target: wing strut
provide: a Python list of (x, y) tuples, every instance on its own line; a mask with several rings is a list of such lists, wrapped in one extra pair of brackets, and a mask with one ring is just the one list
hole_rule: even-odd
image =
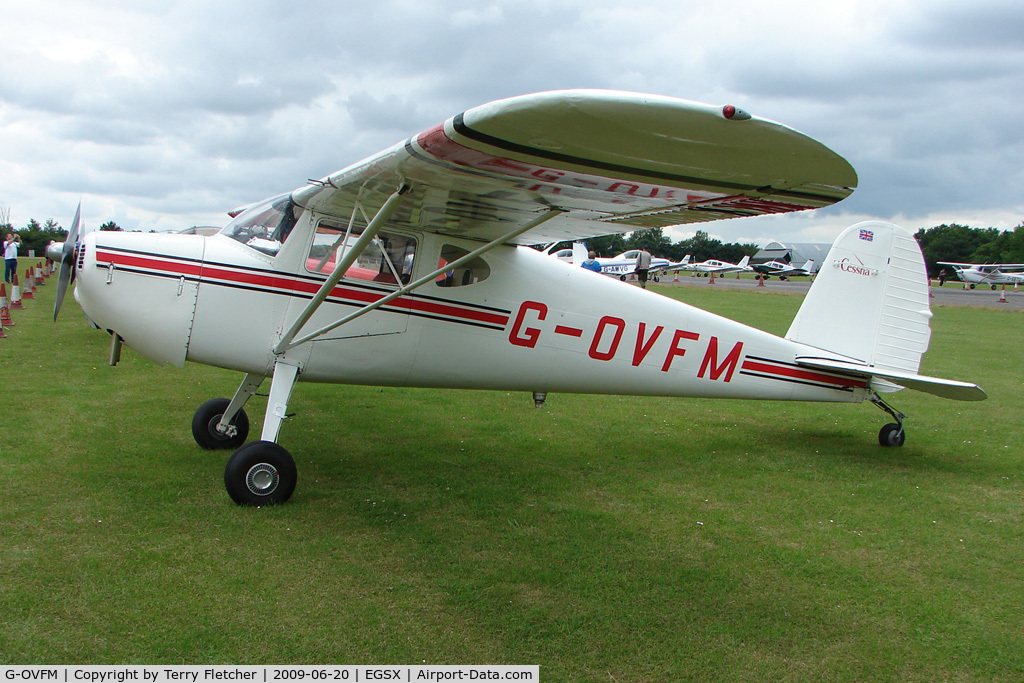
[(349, 268), (372, 241), (398, 207), (402, 196), (411, 188), (403, 182), (394, 193), (389, 196), (357, 240), (337, 263), (334, 270), (300, 314), (272, 351), (279, 356), (294, 345), (291, 341), (328, 296)]
[[(430, 273), (402, 287), (390, 294), (357, 310), (333, 323), (293, 341), (294, 333), (286, 336), (274, 350), (279, 354), (289, 349), (311, 340), (382, 306), (404, 295), (433, 280), (448, 270), (462, 265), (555, 217), (564, 213), (565, 209), (551, 208), (533, 220), (507, 234), (503, 235), (453, 262), (447, 263)], [(326, 296), (316, 303), (317, 307)], [(330, 288), (337, 284), (335, 279)], [(308, 320), (309, 315), (304, 319)]]

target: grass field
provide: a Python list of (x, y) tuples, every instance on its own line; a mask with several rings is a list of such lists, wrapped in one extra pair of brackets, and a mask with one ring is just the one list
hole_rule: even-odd
[[(0, 425), (0, 663), (331, 663), (540, 664), (543, 681), (814, 680), (1021, 680), (1024, 676), (1024, 461), (1020, 314), (991, 309), (935, 308), (932, 345), (921, 372), (981, 383), (991, 398), (983, 403), (957, 403), (907, 391), (892, 400), (908, 417), (908, 441), (902, 449), (881, 449), (875, 435), (888, 416), (872, 406), (551, 395), (542, 411), (524, 394), (299, 385), (281, 439), (299, 463), (299, 486), (290, 503), (275, 508), (237, 508), (222, 489), (224, 454), (201, 451), (188, 430), (194, 408), (210, 397), (232, 395), (238, 375), (192, 364), (183, 370), (153, 365), (126, 348), (119, 367), (106, 367), (107, 335), (89, 329), (72, 301), (57, 324), (50, 321), (54, 284), (49, 284), (0, 340), (0, 376), (5, 408)], [(802, 299), (772, 292), (653, 287), (772, 332), (784, 333)], [(255, 426), (262, 420), (262, 400), (247, 407)]]

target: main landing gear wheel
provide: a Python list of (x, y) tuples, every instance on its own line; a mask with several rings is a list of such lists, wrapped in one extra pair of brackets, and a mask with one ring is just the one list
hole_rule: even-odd
[(292, 456), (283, 448), (275, 443), (267, 441), (256, 441), (244, 445), (233, 454), (226, 465), (224, 477), (226, 490), (234, 502), (239, 505), (261, 506), (278, 504), (287, 501), (294, 491), (297, 480), (297, 470)]
[(905, 433), (901, 425), (894, 423), (890, 423), (883, 426), (880, 431), (878, 436), (880, 445), (884, 447), (899, 447), (903, 445), (905, 440)]
[(230, 403), (229, 399), (220, 398), (209, 400), (198, 408), (193, 418), (192, 425), (192, 430), (195, 441), (203, 448), (208, 450), (229, 449), (235, 449), (244, 444), (249, 432), (249, 420), (244, 410), (240, 410), (229, 424), (234, 428), (228, 433), (219, 433), (216, 428)]

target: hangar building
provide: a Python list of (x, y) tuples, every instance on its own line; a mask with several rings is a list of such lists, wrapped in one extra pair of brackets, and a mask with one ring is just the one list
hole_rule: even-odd
[(811, 270), (816, 273), (823, 262), (832, 244), (798, 243), (785, 244), (778, 242), (771, 242), (755, 254), (750, 261), (751, 266), (775, 260), (800, 268), (809, 260), (813, 260), (814, 264)]

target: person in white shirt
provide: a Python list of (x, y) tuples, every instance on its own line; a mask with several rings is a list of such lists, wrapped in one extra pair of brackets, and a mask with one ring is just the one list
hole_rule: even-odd
[(13, 278), (17, 270), (17, 253), (21, 240), (20, 235), (8, 232), (6, 236), (3, 246), (4, 257), (5, 261), (5, 282), (9, 283), (13, 283)]

